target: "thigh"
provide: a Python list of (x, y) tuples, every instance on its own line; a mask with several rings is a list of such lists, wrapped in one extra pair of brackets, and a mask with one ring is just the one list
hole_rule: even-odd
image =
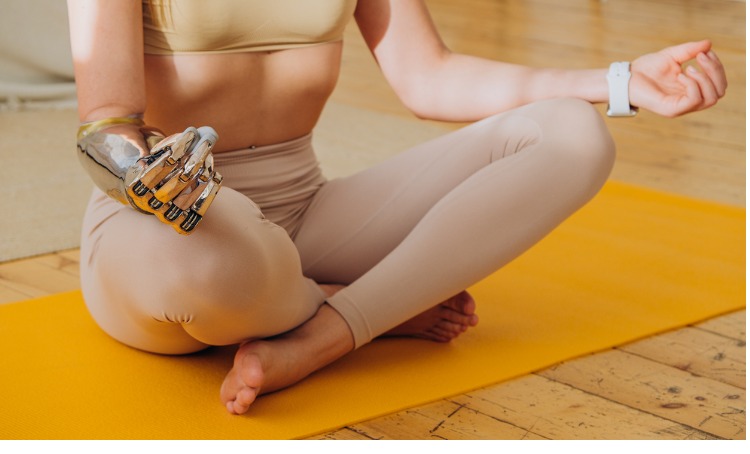
[(534, 143), (539, 134), (536, 124), (514, 113), (489, 118), (419, 145), (393, 157), (374, 167), (345, 178), (329, 181), (319, 192), (306, 214), (301, 228), (295, 239), (306, 275), (321, 282), (351, 283), (371, 268), (396, 247), (437, 202), (453, 189), (479, 170), (496, 160), (511, 155)]
[(324, 298), (315, 284), (302, 276), (298, 253), (286, 231), (265, 219), (256, 205), (244, 196), (228, 188), (223, 188), (193, 235), (182, 236), (152, 216), (147, 216), (120, 205), (98, 192), (93, 197), (84, 221), (81, 268), (82, 286), (86, 303), (92, 315), (103, 329), (118, 340), (140, 349), (162, 353), (182, 353), (199, 349), (207, 345), (223, 345), (276, 334), (292, 328), (312, 316)]

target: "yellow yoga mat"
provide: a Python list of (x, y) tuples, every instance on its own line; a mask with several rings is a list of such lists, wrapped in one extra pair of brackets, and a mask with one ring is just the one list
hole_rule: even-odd
[(279, 439), (304, 437), (515, 377), (567, 359), (745, 307), (745, 210), (711, 204), (610, 182), (596, 199), (528, 253), (471, 289), (479, 305), (480, 325), (449, 345), (410, 339), (389, 339), (376, 341), (291, 388), (261, 398), (244, 417), (229, 416), (218, 399), (218, 389), (232, 361), (232, 348), (221, 348), (190, 356), (170, 357), (147, 354), (120, 345), (101, 332), (86, 312), (78, 291), (0, 307), (0, 439)]

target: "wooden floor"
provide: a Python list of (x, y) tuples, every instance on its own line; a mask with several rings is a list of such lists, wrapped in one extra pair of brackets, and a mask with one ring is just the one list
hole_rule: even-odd
[[(713, 110), (670, 121), (645, 112), (634, 119), (607, 120), (617, 142), (619, 154), (613, 179), (737, 206), (745, 206), (745, 1), (713, 0), (427, 0), (434, 17), (448, 45), (455, 50), (524, 64), (572, 67), (603, 67), (613, 60), (623, 60), (682, 41), (711, 38), (719, 55), (726, 63), (731, 86), (726, 98)], [(313, 437), (321, 439), (745, 439), (746, 325), (744, 310), (679, 330), (564, 363), (514, 380)], [(72, 250), (0, 264), (0, 303), (47, 295), (78, 288), (78, 250)], [(349, 27), (340, 86), (332, 97), (336, 102), (399, 117), (409, 115), (385, 85), (354, 27)]]

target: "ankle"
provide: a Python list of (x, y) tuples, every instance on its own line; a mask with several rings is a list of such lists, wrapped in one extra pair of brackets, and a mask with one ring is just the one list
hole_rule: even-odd
[(348, 325), (337, 311), (327, 304), (323, 304), (315, 315), (305, 323), (296, 329), (284, 335), (285, 340), (295, 343), (299, 351), (304, 352), (304, 356), (313, 362), (313, 368), (318, 369), (340, 358), (354, 349), (354, 340)]

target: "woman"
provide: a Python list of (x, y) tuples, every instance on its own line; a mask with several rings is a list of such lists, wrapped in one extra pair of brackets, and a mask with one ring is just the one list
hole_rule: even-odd
[[(535, 69), (453, 53), (444, 46), (421, 0), (224, 1), (207, 3), (198, 1), (68, 0), (81, 121), (79, 153), (97, 184), (84, 220), (81, 268), (83, 294), (92, 316), (109, 335), (133, 347), (162, 354), (184, 354), (215, 345), (241, 344), (220, 392), (229, 413), (244, 414), (258, 395), (288, 386), (378, 336), (396, 334), (447, 342), (477, 323), (474, 301), (464, 290), (521, 254), (594, 196), (606, 180), (614, 160), (614, 145), (593, 103), (610, 101), (612, 115), (632, 115), (632, 105), (670, 117), (707, 108), (723, 96), (727, 85), (723, 67), (708, 41), (682, 44), (601, 70)], [(336, 82), (341, 61), (343, 28), (353, 16), (380, 67), (400, 99), (419, 117), (450, 121), (475, 121), (471, 126), (410, 149), (373, 168), (342, 179), (327, 181), (321, 174), (310, 144), (312, 130)], [(174, 135), (157, 144), (163, 136), (145, 124)], [(681, 67), (694, 59), (701, 70)]]

